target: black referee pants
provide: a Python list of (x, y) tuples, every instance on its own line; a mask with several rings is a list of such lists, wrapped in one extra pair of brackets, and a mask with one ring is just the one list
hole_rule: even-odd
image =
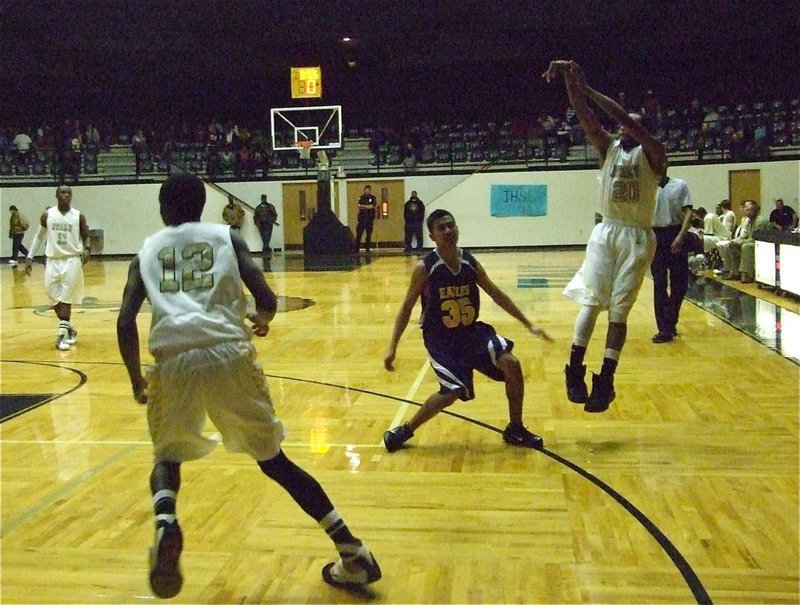
[(672, 335), (676, 329), (678, 322), (681, 305), (688, 287), (688, 255), (685, 244), (678, 254), (672, 254), (671, 245), (681, 228), (680, 224), (666, 227), (653, 227), (657, 242), (656, 252), (651, 267), (654, 289), (654, 309), (658, 331), (664, 334)]

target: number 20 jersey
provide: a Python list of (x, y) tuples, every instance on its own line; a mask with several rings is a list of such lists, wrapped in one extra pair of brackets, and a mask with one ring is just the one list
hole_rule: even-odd
[(212, 346), (221, 342), (250, 339), (251, 335), (245, 323), (246, 306), (237, 258), (228, 226), (192, 222), (167, 227), (147, 238), (139, 254), (140, 272), (153, 310), (148, 349), (155, 358), (173, 355), (192, 349)]
[(652, 224), (656, 200), (656, 193), (660, 177), (652, 169), (641, 144), (628, 151), (622, 147), (619, 140), (615, 140), (609, 147), (600, 174), (600, 213), (606, 218), (618, 221), (633, 226), (649, 229)]
[(457, 338), (478, 319), (480, 304), (479, 288), (477, 284), (476, 260), (470, 252), (460, 249), (460, 264), (458, 272), (454, 274), (435, 249), (423, 258), (428, 277), (426, 287), (422, 294), (422, 316), (420, 322), (424, 334), (439, 336), (449, 339)]

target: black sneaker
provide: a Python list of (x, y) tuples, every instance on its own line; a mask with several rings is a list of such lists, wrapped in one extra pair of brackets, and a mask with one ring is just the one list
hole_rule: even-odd
[(503, 439), (505, 443), (516, 446), (531, 448), (539, 450), (543, 448), (543, 438), (531, 432), (520, 424), (509, 423), (503, 432)]
[(670, 342), (672, 341), (674, 337), (673, 333), (669, 332), (659, 332), (654, 335), (651, 339), (653, 343), (658, 344)]
[(586, 365), (576, 366), (572, 366), (568, 364), (564, 370), (566, 378), (566, 382), (567, 396), (569, 400), (574, 403), (586, 403), (589, 397), (588, 390), (585, 381)]
[(183, 579), (179, 565), (179, 558), (182, 551), (183, 543), (182, 533), (177, 521), (170, 523), (160, 521), (156, 528), (155, 542), (150, 551), (150, 568), (149, 579), (151, 588), (154, 594), (161, 598), (170, 598), (176, 596), (181, 590)]
[(359, 589), (378, 580), (382, 577), (382, 572), (372, 553), (362, 545), (336, 545), (340, 550), (341, 558), (337, 561), (326, 564), (322, 570), (322, 576), (324, 581), (329, 584), (344, 589)]
[(609, 408), (610, 404), (615, 398), (615, 391), (613, 381), (613, 376), (608, 376), (601, 374), (592, 374), (592, 391), (584, 408), (584, 412), (595, 413), (600, 413), (605, 411)]
[(407, 424), (404, 424), (393, 428), (385, 432), (383, 437), (385, 446), (388, 452), (394, 452), (401, 448), (403, 444), (413, 436), (413, 432)]

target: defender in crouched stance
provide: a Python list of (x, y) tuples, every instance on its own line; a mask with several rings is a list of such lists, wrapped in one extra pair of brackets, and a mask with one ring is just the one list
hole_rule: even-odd
[[(154, 444), (155, 463), (150, 479), (156, 522), (155, 542), (150, 551), (150, 584), (155, 595), (166, 599), (179, 593), (183, 580), (179, 564), (184, 539), (176, 516), (176, 500), (181, 481), (180, 469), (183, 462), (204, 457), (217, 443), (202, 436), (206, 413), (217, 428), (227, 449), (253, 456), (262, 471), (287, 491), (300, 507), (327, 532), (341, 558), (322, 567), (323, 580), (335, 586), (346, 588), (366, 585), (381, 578), (381, 571), (371, 552), (351, 532), (316, 479), (289, 460), (281, 449), (285, 429), (274, 412), (268, 387), (251, 341), (252, 335), (266, 337), (278, 303), (238, 232), (226, 226), (199, 223), (205, 200), (204, 183), (192, 174), (172, 175), (161, 187), (159, 198), (161, 215), (166, 227), (148, 238), (131, 264), (117, 325), (119, 348), (130, 377), (135, 400), (147, 404), (149, 430)], [(146, 296), (152, 308), (149, 348), (156, 361), (145, 377), (141, 372), (137, 315)], [(247, 315), (242, 282), (256, 299), (256, 312)]]
[(423, 309), (421, 321), (424, 342), (433, 368), (440, 382), (440, 390), (430, 396), (408, 423), (393, 428), (384, 434), (384, 443), (389, 453), (398, 450), (419, 427), (459, 399), (466, 401), (474, 399), (473, 372), (477, 370), (495, 380), (505, 382), (510, 421), (503, 433), (503, 440), (509, 444), (539, 449), (544, 445), (541, 437), (527, 430), (522, 423), (524, 388), (523, 374), (518, 360), (511, 352), (515, 343), (498, 335), (491, 325), (478, 321), (480, 306), (479, 287), (485, 291), (500, 307), (520, 322), (534, 335), (549, 341), (550, 337), (544, 330), (532, 324), (511, 299), (493, 283), (482, 266), (471, 253), (458, 247), (458, 227), (451, 213), (438, 208), (427, 219), (428, 234), (437, 247), (415, 266), (408, 291), (397, 316), (390, 344), (385, 356), (384, 367), (392, 371), (398, 343), (408, 323), (416, 301), (421, 296)]

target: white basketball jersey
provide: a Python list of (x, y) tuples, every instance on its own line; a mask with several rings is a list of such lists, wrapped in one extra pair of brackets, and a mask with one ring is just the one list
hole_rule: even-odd
[(656, 192), (660, 178), (651, 168), (643, 148), (639, 145), (627, 152), (621, 145), (619, 140), (615, 140), (608, 150), (600, 175), (600, 211), (604, 217), (647, 229), (651, 227), (656, 200)]
[(83, 252), (84, 247), (80, 232), (80, 212), (72, 207), (66, 214), (62, 214), (56, 205), (47, 209), (46, 213), (47, 237), (45, 253), (48, 258), (60, 258), (79, 255)]
[(245, 323), (246, 306), (238, 263), (228, 226), (192, 222), (173, 227), (167, 227), (146, 239), (139, 254), (140, 271), (152, 309), (149, 349), (154, 357), (173, 355), (190, 349), (201, 348), (228, 341), (250, 339), (252, 335)]

